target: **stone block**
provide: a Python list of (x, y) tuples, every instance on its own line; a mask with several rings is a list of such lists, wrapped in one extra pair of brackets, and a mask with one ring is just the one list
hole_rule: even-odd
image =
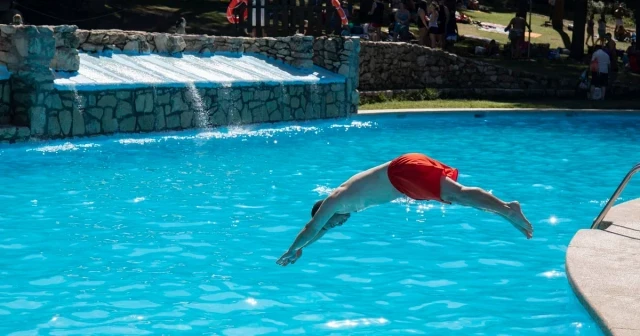
[(138, 54), (140, 51), (140, 41), (128, 41), (123, 48), (123, 52), (130, 54)]
[(173, 97), (171, 103), (171, 113), (179, 113), (187, 110), (188, 108), (182, 97), (182, 92), (178, 92), (173, 95)]
[(272, 113), (271, 113), (269, 117), (269, 121), (274, 122), (278, 122), (283, 120), (282, 112), (281, 112), (278, 110), (277, 110)]
[(101, 134), (101, 120), (92, 119), (90, 120), (86, 120), (85, 131), (86, 134), (93, 135)]
[(108, 107), (104, 109), (104, 113), (102, 117), (101, 124), (102, 122), (102, 131), (105, 133), (113, 133), (117, 131), (118, 129), (118, 122), (116, 118), (114, 118), (114, 109)]
[(27, 127), (17, 127), (16, 139), (22, 140), (26, 140), (29, 136), (30, 138), (31, 133), (30, 129)]
[(57, 116), (50, 116), (48, 122), (48, 126), (47, 135), (50, 137), (56, 137), (61, 135), (61, 129), (58, 118)]
[(194, 114), (193, 111), (185, 111), (181, 113), (180, 118), (180, 126), (184, 129), (193, 127)]
[(65, 109), (65, 110), (60, 111), (60, 113), (58, 113), (58, 123), (60, 126), (60, 130), (64, 136), (70, 135), (71, 131), (71, 121), (72, 123), (71, 115), (71, 111)]
[[(131, 91), (117, 91), (116, 94), (116, 98), (119, 100), (127, 100), (131, 98)], [(109, 105), (104, 105), (107, 106)]]
[(58, 110), (63, 108), (61, 99), (59, 94), (55, 92), (50, 92), (52, 93), (48, 94), (44, 100), (44, 104), (47, 109), (49, 110), (53, 109)]
[(97, 102), (98, 107), (109, 107), (113, 108), (116, 107), (118, 99), (112, 94), (108, 93), (98, 99), (98, 104)]
[(138, 93), (135, 99), (136, 112), (139, 113), (149, 113), (153, 112), (153, 97), (152, 93)]
[(174, 114), (176, 115), (172, 115), (166, 116), (166, 127), (169, 129), (179, 129), (181, 126), (181, 122), (180, 115)]
[(7, 140), (12, 139), (16, 136), (17, 130), (17, 128), (13, 126), (6, 126), (2, 125), (4, 126), (0, 126), (0, 140)]
[(90, 94), (86, 96), (86, 104), (84, 104), (82, 105), (90, 107), (97, 106), (97, 98), (95, 94)]
[(297, 97), (291, 97), (290, 100), (290, 104), (293, 109), (295, 109), (299, 108), (300, 104), (300, 99)]
[(74, 109), (72, 115), (72, 135), (75, 136), (81, 136), (85, 134), (85, 125), (84, 116), (78, 109)]
[(154, 130), (155, 126), (156, 116), (153, 114), (146, 114), (148, 115), (139, 116), (138, 119), (138, 123), (140, 131), (147, 132)]
[(121, 100), (117, 103), (116, 110), (116, 116), (118, 119), (122, 119), (122, 118), (130, 115), (133, 114), (132, 106), (129, 102)]
[(104, 47), (105, 46), (100, 44), (100, 45), (89, 43), (84, 43), (80, 45), (80, 49), (86, 52), (95, 52), (99, 53), (103, 51)]
[(39, 136), (45, 134), (47, 121), (47, 117), (45, 108), (41, 106), (38, 106), (29, 108), (29, 116), (30, 122), (31, 134)]
[(169, 104), (171, 100), (171, 96), (169, 92), (165, 92), (167, 93), (158, 94), (156, 98), (156, 103), (162, 105)]
[(90, 33), (90, 31), (86, 30), (76, 30), (75, 34), (78, 40), (78, 45), (82, 44), (86, 42)]
[(155, 125), (155, 130), (160, 131), (160, 130), (164, 130), (166, 126), (166, 122), (164, 110), (162, 106), (156, 106), (154, 110), (155, 118), (156, 118)]
[(122, 132), (133, 132), (135, 131), (136, 123), (136, 117), (134, 116), (128, 116), (120, 121), (119, 124), (119, 130)]
[(275, 101), (268, 101), (266, 105), (266, 109), (268, 113), (272, 113), (273, 111), (277, 110), (278, 106), (277, 102)]
[(55, 53), (55, 40), (53, 37), (53, 30), (46, 26), (18, 26), (14, 34), (12, 41), (16, 51), (20, 57), (25, 58), (43, 65), (48, 66), (53, 58)]
[(61, 47), (56, 49), (55, 55), (50, 65), (51, 68), (56, 71), (63, 71), (74, 72), (79, 70), (80, 62), (78, 51), (76, 48)]

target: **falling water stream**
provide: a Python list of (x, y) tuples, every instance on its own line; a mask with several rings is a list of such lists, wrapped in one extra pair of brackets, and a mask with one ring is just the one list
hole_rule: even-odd
[(189, 95), (188, 99), (190, 100), (192, 107), (195, 111), (196, 128), (208, 128), (208, 111), (204, 105), (202, 98), (198, 90), (193, 82), (186, 83), (187, 91)]

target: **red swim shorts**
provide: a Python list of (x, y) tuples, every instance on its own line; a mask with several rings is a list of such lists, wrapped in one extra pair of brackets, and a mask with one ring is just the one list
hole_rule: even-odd
[(399, 191), (408, 197), (417, 200), (436, 200), (445, 203), (449, 203), (441, 200), (441, 188), (440, 181), (442, 176), (448, 177), (457, 182), (458, 174), (458, 170), (442, 163), (425, 155), (417, 153), (409, 153), (392, 160), (388, 168), (388, 177), (392, 185)]

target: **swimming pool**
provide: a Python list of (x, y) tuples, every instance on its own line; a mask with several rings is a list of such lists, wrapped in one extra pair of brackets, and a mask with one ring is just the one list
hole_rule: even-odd
[[(577, 229), (587, 228), (628, 169), (636, 162), (640, 135), (640, 115), (580, 115), (532, 114), (492, 114), (482, 118), (467, 114), (358, 116), (350, 119), (242, 127), (221, 130), (104, 137), (45, 143), (0, 146), (0, 197), (4, 209), (0, 213), (0, 298), (0, 334), (174, 334), (180, 332), (223, 335), (286, 334), (420, 334), (601, 335), (572, 292), (564, 274), (564, 252)], [(366, 210), (307, 249), (298, 263), (282, 268), (275, 263), (310, 216), (311, 204), (351, 175), (403, 153), (421, 151), (460, 169), (462, 183), (483, 187), (507, 201), (518, 199), (535, 228), (534, 239), (527, 241), (511, 225), (496, 216), (463, 207), (402, 201)], [(622, 198), (639, 197), (640, 188), (630, 183)]]

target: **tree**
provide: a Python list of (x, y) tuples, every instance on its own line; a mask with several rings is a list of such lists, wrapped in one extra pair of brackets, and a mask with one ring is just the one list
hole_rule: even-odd
[(574, 11), (574, 19), (573, 26), (572, 41), (570, 53), (570, 57), (578, 61), (582, 61), (584, 54), (585, 29), (588, 7), (588, 0), (577, 0), (575, 4)]
[(552, 25), (554, 29), (558, 30), (562, 30), (563, 28), (564, 12), (565, 0), (556, 0), (555, 3), (554, 12), (552, 18)]

